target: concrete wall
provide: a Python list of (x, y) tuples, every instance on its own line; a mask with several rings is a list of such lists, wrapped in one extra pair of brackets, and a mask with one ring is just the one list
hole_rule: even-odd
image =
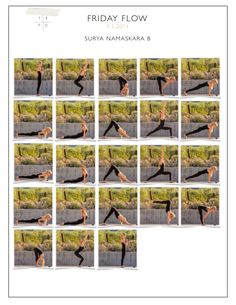
[[(140, 94), (143, 95), (160, 95), (159, 89), (158, 85), (157, 80), (141, 80), (140, 83)], [(168, 85), (164, 90), (164, 94), (167, 95), (178, 95), (178, 81), (176, 82)], [(163, 81), (162, 84), (164, 84)]]
[[(113, 95), (120, 96), (120, 88), (119, 81), (117, 80), (99, 80), (99, 95)], [(129, 87), (129, 95), (134, 96), (138, 95), (137, 94), (137, 81), (135, 80), (131, 80), (133, 81), (128, 81)]]
[[(131, 137), (137, 138), (137, 123), (133, 122), (129, 123), (123, 122), (117, 122), (128, 134)], [(99, 124), (99, 137), (102, 137), (110, 122), (105, 123), (101, 122)], [(118, 132), (116, 131), (114, 127), (106, 134), (106, 137), (113, 137), (120, 138), (120, 136)]]
[[(182, 95), (184, 91), (194, 87), (197, 86), (197, 85), (208, 81), (209, 80), (183, 80), (181, 83), (182, 93)], [(188, 93), (188, 95), (196, 95), (201, 94), (208, 95), (208, 87), (203, 87), (198, 90), (194, 91)], [(212, 90), (212, 94), (215, 95), (219, 95), (219, 93), (220, 83)]]
[[(132, 182), (136, 182), (137, 180), (137, 167), (118, 167), (119, 170), (124, 174), (125, 174), (128, 179)], [(103, 179), (105, 175), (108, 171), (110, 167), (99, 167), (99, 181), (103, 181)], [(106, 180), (106, 181), (111, 182), (120, 182), (119, 178), (115, 175), (114, 170), (108, 177)]]
[[(38, 174), (42, 172), (47, 170), (51, 170), (52, 172), (52, 165), (15, 165), (15, 179), (16, 177), (16, 176), (20, 176), (29, 175)], [(49, 180), (51, 180), (54, 178), (51, 176), (50, 175)], [(27, 180), (32, 181), (34, 180), (29, 180), (29, 179)]]
[[(57, 80), (56, 83), (56, 94), (59, 95), (78, 95), (78, 93), (80, 89), (77, 85), (74, 84), (74, 80)], [(90, 80), (82, 80), (80, 83), (84, 88), (81, 94), (83, 97), (84, 95), (93, 96), (94, 94), (94, 81)]]
[[(58, 267), (61, 266), (78, 266), (80, 261), (80, 257), (79, 259), (74, 253), (74, 251), (57, 251), (56, 258), (56, 264)], [(81, 266), (93, 267), (94, 265), (94, 252), (92, 251), (83, 251), (79, 253), (81, 254), (80, 255), (84, 257), (84, 261), (83, 261)]]
[[(186, 168), (182, 167), (181, 170), (181, 181), (183, 181), (186, 177), (194, 174), (200, 171), (207, 169), (207, 167), (190, 167)], [(198, 177), (191, 179), (187, 180), (187, 182), (207, 182), (208, 180), (208, 176), (209, 175), (205, 174)], [(218, 167), (218, 171), (214, 173), (212, 180), (212, 182), (219, 182), (219, 169)]]
[[(15, 251), (14, 262), (15, 266), (35, 266), (35, 258), (34, 251)], [(44, 255), (45, 263), (45, 267), (51, 267), (52, 265), (52, 252), (46, 252), (45, 250)], [(41, 267), (41, 264), (40, 265)]]
[[(38, 218), (42, 216), (47, 214), (51, 214), (52, 216), (52, 209), (15, 209), (14, 212), (14, 224), (16, 224), (16, 220), (26, 220), (34, 218)], [(53, 221), (49, 221), (48, 224), (51, 224), (52, 222)], [(35, 223), (31, 225), (37, 225), (37, 223)]]
[[(141, 122), (140, 125), (140, 133), (141, 137), (142, 137), (146, 136), (149, 132), (155, 129), (159, 124), (159, 122)], [(178, 122), (165, 122), (165, 126), (167, 127), (171, 127), (172, 129), (172, 134), (174, 137), (178, 137)], [(159, 130), (149, 136), (151, 137), (157, 137), (155, 138), (164, 137), (169, 137), (170, 135), (170, 134), (169, 130)]]
[[(126, 217), (127, 221), (131, 224), (137, 224), (137, 209), (132, 210), (130, 209), (117, 209), (122, 215)], [(102, 224), (104, 219), (107, 215), (109, 211), (109, 209), (99, 209), (99, 223)], [(119, 220), (115, 217), (114, 213), (113, 213), (106, 222), (108, 224), (120, 224)]]
[[(36, 95), (37, 93), (37, 80), (15, 80), (14, 85), (14, 94), (17, 95)], [(41, 86), (39, 91), (40, 95), (46, 95), (51, 96), (52, 94), (52, 80), (42, 80)]]
[[(63, 180), (68, 180), (75, 179), (82, 176), (82, 172), (80, 167), (65, 167), (63, 168), (57, 168), (56, 173), (57, 173), (56, 180), (57, 182), (61, 182)], [(89, 168), (87, 168), (88, 174), (88, 176), (87, 181), (93, 183), (95, 182), (95, 168), (93, 167)]]
[[(183, 138), (185, 134), (198, 128), (208, 124), (209, 123), (182, 123), (181, 126), (181, 132)], [(208, 138), (208, 130), (204, 130), (198, 133), (187, 136), (190, 138), (193, 137), (193, 138), (204, 137)], [(212, 138), (219, 138), (219, 127), (215, 128), (212, 134)]]
[[(197, 224), (201, 225), (199, 213), (197, 209), (182, 209), (181, 216), (181, 222), (183, 225), (186, 224)], [(209, 214), (208, 218), (206, 219), (205, 224), (212, 225), (219, 225), (219, 213), (218, 211), (215, 213)]]
[[(165, 210), (166, 209), (140, 209), (140, 224), (167, 224), (167, 214)], [(178, 224), (178, 209), (174, 209), (172, 210), (176, 216), (171, 222), (171, 224)]]
[[(150, 176), (155, 174), (159, 169), (159, 167), (141, 167), (141, 180), (142, 182), (146, 182), (146, 181)], [(178, 167), (165, 167), (165, 171), (168, 171), (172, 173), (172, 182), (178, 182)], [(167, 175), (160, 175), (150, 180), (149, 182), (169, 182), (169, 176)]]
[[(59, 226), (62, 222), (68, 222), (75, 221), (82, 218), (80, 209), (67, 209), (63, 210), (57, 210), (57, 215), (56, 222)], [(95, 209), (89, 209), (87, 210), (88, 216), (88, 218), (86, 222), (87, 224), (91, 224), (94, 225), (95, 223)]]
[[(100, 250), (99, 255), (99, 267), (106, 266), (121, 266), (121, 251), (115, 251), (101, 252)], [(124, 266), (129, 267), (137, 267), (137, 256), (136, 252), (126, 252), (125, 258), (124, 261)]]
[[(82, 132), (81, 125), (80, 123), (57, 123), (56, 126), (56, 137), (59, 138), (63, 136), (74, 135), (79, 133)], [(88, 131), (86, 135), (86, 138), (91, 138), (93, 139), (95, 135), (94, 130), (94, 123), (87, 123)], [(77, 139), (81, 140), (84, 138), (79, 138)]]
[[(16, 136), (16, 133), (25, 133), (34, 132), (44, 129), (42, 128), (51, 127), (52, 129), (52, 123), (50, 122), (18, 122), (14, 124), (14, 136)], [(52, 137), (52, 132), (47, 136)], [(29, 138), (31, 138), (30, 136)]]

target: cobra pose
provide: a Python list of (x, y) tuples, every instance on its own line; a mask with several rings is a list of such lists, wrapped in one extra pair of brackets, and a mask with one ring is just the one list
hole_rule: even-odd
[(37, 93), (38, 97), (40, 95), (39, 93), (42, 81), (42, 75), (44, 71), (43, 65), (42, 61), (39, 61), (36, 67), (37, 77)]
[(80, 267), (83, 261), (84, 261), (84, 257), (80, 254), (84, 249), (86, 244), (88, 240), (88, 235), (84, 236), (86, 237), (83, 237), (79, 243), (79, 248), (74, 252), (75, 256), (77, 256), (80, 260), (79, 265)]
[(166, 110), (162, 110), (160, 111), (159, 112), (159, 120), (160, 118), (159, 124), (155, 129), (149, 132), (146, 136), (147, 137), (156, 132), (160, 130), (168, 130), (170, 134), (170, 137), (172, 137), (172, 128), (170, 127), (164, 126), (165, 124), (166, 117), (168, 116), (165, 111)]
[[(174, 76), (168, 77), (164, 77), (158, 76), (157, 79), (158, 86), (160, 94), (163, 96), (165, 95), (164, 93), (164, 89), (169, 85), (175, 82), (176, 82), (176, 77)], [(162, 86), (162, 82), (164, 83)]]
[[(200, 217), (200, 221), (203, 226), (205, 223), (205, 221), (210, 214), (217, 212), (217, 207), (215, 206), (207, 206), (199, 205), (198, 208), (199, 215)], [(203, 217), (203, 212), (205, 212), (205, 214)]]
[(103, 226), (104, 224), (105, 226), (106, 222), (110, 216), (114, 213), (115, 217), (119, 220), (120, 224), (124, 225), (122, 224), (130, 225), (130, 224), (125, 217), (126, 216), (124, 216), (119, 212), (118, 211), (115, 207), (111, 207), (110, 211), (108, 213), (103, 222)]
[(74, 179), (66, 180), (61, 181), (61, 183), (78, 183), (80, 182), (87, 183), (87, 181), (88, 173), (85, 165), (83, 165), (81, 166), (82, 176)]
[(214, 86), (215, 88), (218, 84), (219, 83), (217, 79), (214, 79), (207, 81), (203, 83), (201, 83), (198, 85), (194, 87), (184, 91), (184, 95), (187, 96), (189, 92), (195, 91), (199, 89), (204, 87), (208, 87), (208, 96), (211, 96), (212, 94), (212, 90), (213, 92)]
[(80, 81), (83, 80), (86, 75), (87, 69), (89, 64), (90, 63), (86, 61), (84, 65), (83, 65), (81, 70), (80, 70), (78, 78), (75, 81), (74, 79), (74, 84), (80, 88), (79, 92), (78, 93), (79, 96), (82, 92), (84, 88), (81, 84)]
[(16, 133), (16, 137), (21, 136), (38, 136), (39, 138), (44, 137), (46, 137), (47, 138), (52, 131), (51, 127), (45, 127), (47, 128), (43, 128), (42, 130), (32, 132), (24, 133)]
[(73, 139), (82, 138), (80, 137), (86, 138), (86, 135), (88, 131), (87, 125), (85, 120), (84, 119), (81, 123), (81, 127), (82, 131), (76, 134), (64, 136), (60, 137), (63, 139)]
[(121, 138), (123, 137), (130, 138), (128, 134), (115, 120), (111, 120), (110, 124), (108, 126), (103, 135), (103, 137), (104, 139), (106, 135), (113, 126), (115, 129), (119, 134)]
[(123, 96), (128, 96), (129, 94), (129, 86), (128, 81), (123, 77), (121, 75), (118, 79), (120, 87), (120, 95)]
[(169, 176), (169, 180), (171, 183), (172, 176), (171, 172), (167, 171), (165, 171), (165, 160), (163, 154), (160, 158), (159, 165), (160, 167), (158, 171), (153, 175), (149, 177), (146, 181), (147, 182), (156, 177), (160, 175), (167, 175)]
[(120, 237), (121, 247), (121, 267), (123, 267), (124, 263), (124, 261), (126, 253), (126, 248), (128, 245), (128, 238), (127, 240), (126, 235), (125, 233), (121, 233)]
[(82, 218), (79, 219), (75, 221), (67, 222), (62, 223), (62, 225), (77, 225), (81, 224), (86, 225), (86, 222), (88, 218), (88, 214), (86, 208), (82, 207), (81, 210)]
[(203, 175), (207, 174), (208, 176), (208, 183), (211, 183), (212, 178), (214, 173), (218, 170), (217, 166), (211, 166), (210, 168), (203, 170), (199, 171), (193, 175), (189, 176), (184, 179), (184, 182), (188, 181), (187, 180), (195, 178), (200, 176)]
[(26, 175), (21, 175), (16, 177), (16, 180), (23, 179), (39, 179), (41, 181), (48, 181), (50, 176), (52, 176), (52, 172), (51, 170), (47, 170), (38, 174)]
[(166, 206), (167, 219), (167, 223), (170, 224), (171, 222), (176, 216), (172, 210), (171, 212), (171, 204), (172, 204), (171, 200), (154, 200), (153, 203), (165, 204)]
[(41, 217), (29, 219), (22, 220), (18, 220), (17, 219), (16, 224), (27, 223), (31, 224), (32, 223), (37, 223), (39, 225), (48, 225), (48, 223), (51, 219), (52, 221), (52, 216), (49, 214), (48, 214), (41, 216)]
[(126, 182), (130, 182), (126, 176), (114, 165), (111, 165), (111, 166), (108, 171), (106, 175), (104, 176), (103, 181), (104, 182), (105, 182), (108, 176), (114, 171), (115, 174), (119, 179), (121, 183)]
[(216, 122), (212, 122), (214, 123), (210, 123), (202, 126), (196, 129), (185, 134), (185, 137), (189, 137), (187, 136), (198, 133), (204, 130), (208, 130), (208, 138), (211, 139), (212, 134), (214, 131), (214, 129), (218, 127), (218, 123)]
[(41, 267), (44, 267), (45, 264), (44, 253), (39, 247), (35, 247), (33, 250), (35, 255), (35, 261), (36, 267), (39, 267), (39, 263), (41, 263)]

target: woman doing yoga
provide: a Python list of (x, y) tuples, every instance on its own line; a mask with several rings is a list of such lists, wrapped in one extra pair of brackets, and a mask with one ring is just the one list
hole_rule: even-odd
[[(176, 77), (174, 76), (168, 77), (164, 77), (158, 76), (157, 79), (158, 86), (160, 94), (163, 96), (165, 95), (164, 93), (164, 89), (169, 85), (175, 82), (176, 81)], [(162, 83), (162, 82), (164, 82), (163, 86)]]
[(80, 261), (79, 266), (81, 266), (81, 265), (84, 260), (84, 257), (79, 253), (83, 251), (87, 241), (88, 241), (88, 235), (86, 235), (86, 236), (82, 238), (79, 244), (79, 248), (73, 253), (79, 258), (80, 258)]
[(82, 182), (87, 183), (87, 181), (88, 173), (85, 165), (83, 165), (81, 166), (82, 176), (74, 179), (61, 181), (61, 183), (77, 183)]
[(164, 126), (167, 115), (165, 112), (165, 110), (161, 110), (160, 112), (159, 110), (159, 125), (153, 130), (149, 132), (146, 136), (147, 137), (156, 132), (160, 130), (169, 130), (170, 136), (171, 138), (172, 136), (172, 128), (170, 127)]
[(124, 216), (119, 212), (118, 211), (115, 207), (111, 207), (110, 211), (108, 213), (103, 222), (104, 226), (106, 223), (106, 222), (110, 216), (114, 213), (115, 217), (119, 220), (120, 224), (124, 224), (128, 225), (130, 224)]
[(75, 81), (74, 79), (74, 84), (80, 88), (79, 92), (78, 93), (79, 96), (82, 92), (84, 88), (80, 83), (80, 82), (86, 75), (87, 69), (89, 64), (86, 60), (86, 63), (83, 65), (81, 70), (80, 70), (78, 78)]
[(47, 170), (43, 172), (38, 174), (26, 175), (17, 176), (16, 179), (16, 180), (23, 179), (39, 179), (41, 181), (48, 181), (49, 177), (52, 176), (52, 172), (51, 170)]
[(126, 235), (125, 233), (121, 233), (120, 237), (121, 247), (121, 266), (122, 268), (124, 264), (124, 260), (126, 252), (126, 248), (128, 245), (128, 238), (127, 240)]
[(53, 217), (49, 214), (47, 214), (40, 217), (36, 218), (35, 218), (24, 220), (18, 220), (17, 219), (16, 224), (25, 223), (37, 223), (39, 225), (48, 225), (48, 223), (52, 218)]
[(40, 61), (39, 61), (36, 67), (37, 77), (37, 95), (41, 95), (39, 93), (41, 85), (42, 79), (42, 74), (44, 70), (43, 65), (44, 64)]
[(121, 138), (124, 137), (130, 138), (129, 137), (129, 136), (127, 132), (114, 120), (111, 120), (110, 124), (108, 126), (103, 135), (103, 137), (104, 139), (106, 135), (110, 129), (114, 126), (115, 129), (119, 134)]
[(167, 219), (167, 223), (170, 224), (170, 223), (176, 216), (171, 210), (171, 204), (172, 204), (171, 200), (154, 200), (153, 203), (165, 204), (166, 206)]
[(52, 132), (52, 129), (49, 127), (45, 127), (47, 128), (44, 128), (41, 130), (33, 132), (23, 133), (16, 133), (16, 137), (21, 136), (38, 136), (39, 138), (44, 137), (46, 137), (47, 139), (48, 135)]
[(88, 131), (87, 125), (85, 120), (83, 120), (81, 124), (81, 127), (82, 131), (76, 134), (64, 136), (60, 137), (63, 139), (74, 139), (81, 138), (81, 137), (85, 138)]
[[(209, 215), (209, 214), (217, 212), (217, 207), (215, 206), (211, 206), (209, 207), (201, 205), (199, 207), (198, 205), (198, 210), (200, 217), (201, 224), (204, 225), (205, 223), (205, 221)], [(203, 215), (203, 211), (206, 212), (204, 216)]]
[(160, 158), (159, 165), (160, 167), (158, 171), (153, 175), (149, 177), (146, 181), (146, 182), (160, 175), (168, 175), (169, 177), (169, 181), (171, 182), (172, 175), (171, 172), (167, 171), (166, 172), (164, 168), (165, 166), (165, 161), (164, 156), (161, 156)]
[(218, 127), (218, 123), (216, 122), (212, 122), (214, 123), (210, 123), (202, 126), (192, 131), (185, 134), (185, 137), (189, 136), (189, 135), (198, 133), (204, 130), (208, 130), (208, 138), (210, 139), (212, 134), (214, 131), (214, 129)]
[(123, 77), (121, 75), (118, 79), (120, 87), (120, 95), (123, 96), (128, 96), (129, 94), (129, 88), (128, 81)]
[(111, 166), (108, 171), (106, 175), (104, 176), (103, 181), (104, 182), (105, 182), (108, 176), (114, 171), (116, 176), (118, 177), (121, 183), (126, 182), (130, 182), (126, 176), (114, 165), (111, 165)]
[(33, 249), (35, 256), (35, 261), (36, 267), (38, 267), (40, 262), (41, 262), (41, 267), (44, 267), (45, 264), (44, 255), (43, 251), (38, 247), (36, 247)]
[(81, 224), (86, 225), (86, 221), (88, 218), (88, 214), (86, 208), (82, 207), (81, 210), (82, 218), (75, 221), (67, 222), (62, 223), (62, 225), (77, 225)]
[(184, 181), (195, 178), (196, 177), (206, 174), (208, 175), (208, 183), (211, 183), (211, 178), (212, 180), (213, 174), (219, 169), (215, 166), (211, 166), (210, 168), (203, 170), (200, 171), (193, 175), (189, 176), (184, 179)]
[(189, 92), (197, 90), (204, 87), (208, 87), (208, 94), (209, 96), (213, 95), (211, 93), (214, 88), (214, 87), (218, 85), (218, 81), (217, 79), (214, 79), (207, 81), (198, 85), (194, 87), (184, 91), (184, 95), (188, 95)]

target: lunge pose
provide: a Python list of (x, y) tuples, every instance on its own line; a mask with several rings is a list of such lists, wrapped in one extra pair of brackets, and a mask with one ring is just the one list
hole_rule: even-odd
[(129, 94), (129, 88), (128, 81), (123, 77), (121, 75), (118, 79), (120, 87), (120, 95), (123, 96), (128, 96)]
[(171, 172), (167, 171), (165, 171), (165, 161), (164, 156), (161, 156), (160, 159), (159, 165), (160, 167), (158, 171), (153, 175), (149, 177), (146, 181), (148, 181), (160, 175), (168, 175), (169, 177), (169, 181), (171, 181), (172, 176)]
[(17, 132), (16, 137), (21, 136), (31, 136), (46, 137), (47, 139), (48, 135), (52, 132), (52, 129), (49, 127), (45, 127), (47, 128), (44, 128), (41, 130), (33, 132), (23, 133), (18, 133)]
[(121, 183), (126, 182), (130, 182), (126, 176), (114, 165), (111, 165), (111, 166), (106, 175), (104, 176), (103, 181), (106, 181), (107, 177), (114, 171), (116, 176), (118, 177)]
[(208, 130), (208, 137), (210, 140), (212, 133), (213, 133), (215, 128), (218, 127), (218, 123), (216, 122), (212, 122), (214, 123), (210, 123), (202, 126), (192, 131), (185, 134), (185, 138), (186, 137), (192, 134), (198, 133), (204, 130)]
[(37, 223), (39, 225), (48, 225), (48, 223), (52, 218), (53, 217), (49, 214), (48, 214), (41, 216), (41, 217), (29, 219), (22, 220), (18, 220), (17, 219), (16, 224), (25, 223)]
[(86, 225), (86, 221), (88, 218), (88, 214), (86, 208), (82, 207), (81, 210), (82, 218), (75, 221), (67, 222), (61, 224), (64, 225), (77, 225), (81, 224)]
[(45, 264), (44, 255), (43, 251), (38, 247), (35, 247), (33, 251), (34, 251), (35, 257), (35, 261), (36, 267), (38, 267), (40, 262), (41, 262), (41, 267), (44, 267)]
[[(198, 210), (200, 217), (201, 224), (204, 225), (205, 223), (205, 221), (209, 215), (209, 214), (217, 212), (217, 207), (215, 206), (209, 207), (201, 205), (199, 207), (198, 205)], [(203, 211), (206, 212), (204, 216), (203, 215)]]
[(74, 79), (74, 84), (80, 88), (79, 92), (78, 93), (79, 96), (82, 92), (84, 88), (81, 84), (80, 82), (86, 75), (87, 69), (89, 64), (86, 60), (86, 63), (83, 65), (81, 70), (80, 70), (78, 78), (75, 81)]
[(86, 183), (87, 181), (88, 173), (86, 168), (83, 164), (81, 167), (82, 172), (82, 176), (74, 179), (61, 181), (61, 183), (77, 183), (82, 182)]
[(203, 170), (200, 171), (193, 175), (189, 176), (184, 179), (184, 181), (195, 178), (196, 177), (206, 174), (208, 175), (208, 183), (211, 183), (211, 178), (212, 180), (213, 174), (219, 169), (215, 166), (211, 166), (210, 168)]
[(85, 120), (83, 120), (81, 124), (81, 127), (82, 131), (76, 134), (64, 136), (60, 137), (63, 139), (74, 139), (81, 138), (81, 137), (85, 138), (88, 131), (87, 125)]
[(79, 248), (73, 253), (79, 258), (80, 258), (80, 261), (79, 266), (81, 266), (81, 265), (84, 260), (84, 257), (79, 253), (82, 252), (84, 249), (85, 245), (88, 240), (88, 235), (86, 235), (86, 236), (82, 238), (79, 244)]
[(44, 70), (43, 65), (44, 64), (40, 61), (39, 61), (36, 67), (37, 77), (37, 95), (41, 95), (39, 93), (41, 85), (42, 79), (42, 75)]
[(104, 220), (103, 222), (104, 226), (106, 222), (109, 217), (114, 213), (115, 217), (119, 220), (120, 224), (124, 224), (128, 225), (130, 224), (124, 216), (119, 212), (118, 211), (115, 207), (111, 207), (111, 208)]
[(170, 222), (177, 216), (174, 214), (175, 213), (171, 211), (171, 204), (172, 204), (171, 200), (154, 200), (153, 203), (165, 204), (166, 206), (167, 219), (167, 223), (170, 224)]
[(126, 137), (129, 138), (129, 136), (127, 132), (114, 120), (111, 120), (110, 124), (109, 125), (105, 131), (103, 135), (103, 137), (105, 137), (109, 130), (114, 126), (115, 130), (118, 132), (121, 137), (122, 139), (122, 137)]
[[(160, 94), (163, 96), (165, 95), (164, 93), (164, 89), (169, 85), (175, 82), (176, 81), (176, 77), (174, 76), (168, 77), (164, 77), (158, 76), (157, 79), (158, 86)], [(163, 86), (162, 83), (162, 82), (164, 82)]]
[(214, 87), (218, 85), (218, 81), (217, 79), (213, 79), (208, 81), (207, 81), (203, 83), (201, 83), (198, 85), (194, 87), (184, 91), (184, 95), (188, 95), (188, 93), (199, 89), (204, 87), (208, 87), (208, 95), (211, 96), (212, 94), (211, 95), (213, 88), (214, 90)]
[(52, 175), (52, 171), (51, 170), (47, 170), (43, 172), (38, 174), (26, 175), (17, 176), (16, 179), (16, 180), (23, 179), (39, 179), (41, 181), (48, 181), (49, 177)]
[(121, 233), (120, 237), (121, 247), (121, 267), (123, 267), (124, 263), (125, 256), (126, 252), (126, 246), (128, 246), (128, 238), (127, 240), (126, 235), (125, 233)]
[(149, 132), (146, 136), (147, 137), (156, 132), (160, 130), (169, 130), (170, 136), (171, 138), (172, 136), (172, 128), (170, 127), (164, 126), (165, 124), (165, 122), (167, 115), (165, 112), (165, 110), (161, 110), (160, 112), (159, 110), (159, 125), (153, 130)]

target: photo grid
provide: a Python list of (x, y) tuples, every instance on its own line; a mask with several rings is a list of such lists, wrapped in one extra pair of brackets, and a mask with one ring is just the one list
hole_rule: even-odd
[(44, 268), (57, 269), (68, 268), (101, 269), (122, 268), (130, 270), (139, 268), (138, 259), (139, 246), (138, 231), (150, 227), (154, 230), (160, 225), (177, 229), (184, 227), (219, 227), (220, 158), (220, 58), (133, 58), (129, 59), (41, 58), (14, 58), (14, 133), (12, 137), (14, 145), (14, 182), (11, 189), (13, 193), (14, 263), (15, 268)]

